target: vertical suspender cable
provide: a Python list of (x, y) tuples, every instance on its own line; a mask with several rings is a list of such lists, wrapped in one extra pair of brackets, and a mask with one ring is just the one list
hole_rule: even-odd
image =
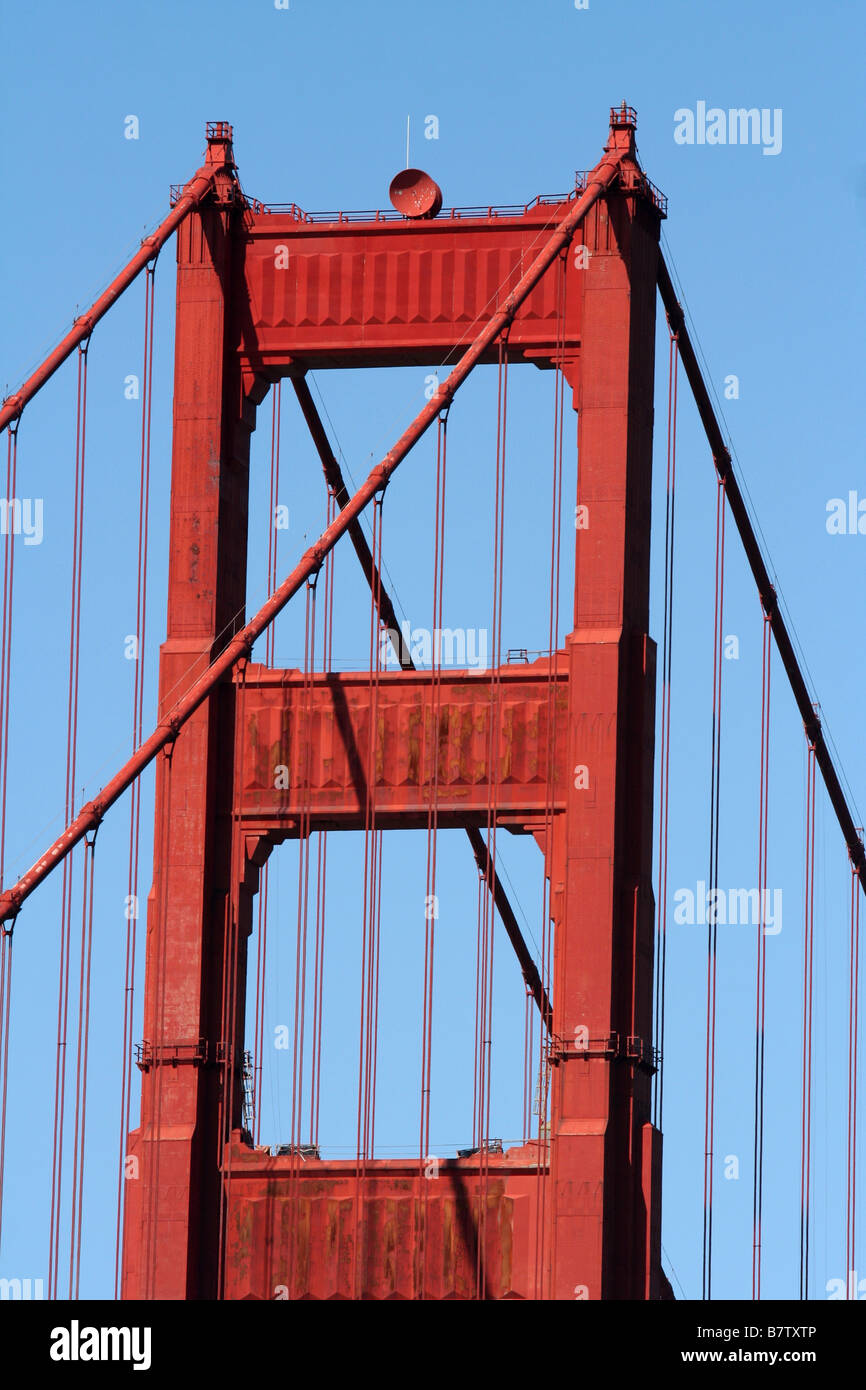
[(7, 503), (7, 525), (4, 546), (4, 575), (2, 617), (2, 639), (0, 643), (0, 887), (5, 883), (6, 811), (8, 772), (13, 600), (14, 556), (14, 525), (8, 523), (9, 509), (14, 507), (17, 489), (18, 421), (8, 430), (7, 447), (6, 493)]
[[(551, 493), (551, 522), (548, 637), (547, 719), (544, 839), (547, 857), (552, 855), (555, 795), (554, 770), (557, 764), (557, 704), (558, 698), (561, 546), (565, 392), (565, 351), (568, 251), (560, 257), (557, 290), (557, 337), (554, 382), (554, 427)], [(550, 1144), (548, 1117), (548, 1101), (550, 1069), (549, 1044), (543, 1016), (538, 1016), (538, 1041), (536, 1164), (535, 1237), (533, 1282), (534, 1298), (543, 1297), (543, 1265)], [(547, 999), (552, 996), (551, 960), (553, 933), (548, 872), (542, 874), (541, 972), (543, 986)], [(534, 1048), (530, 1037), (530, 1068)], [(549, 858), (545, 870), (552, 868)]]
[(531, 1109), (534, 1051), (534, 1020), (532, 1014), (532, 995), (527, 989), (525, 999), (524, 1022), (523, 1096), (522, 1119), (522, 1142), (525, 1147), (529, 1143), (531, 1123)]
[(813, 976), (815, 865), (816, 760), (814, 742), (808, 742), (807, 764), (804, 954), (802, 1088), (801, 1118), (800, 1250), (799, 1297), (802, 1302), (808, 1299), (809, 1283), (811, 1164)]
[(9, 1042), (11, 1011), (13, 922), (4, 923), (0, 928), (0, 1238), (2, 1238), (6, 1128), (8, 1085)]
[(717, 487), (715, 565), (711, 780), (710, 791), (710, 863), (708, 877), (708, 907), (705, 1093), (702, 1298), (708, 1301), (712, 1295), (713, 1173), (715, 1098), (717, 939), (717, 918), (719, 853), (722, 705), (722, 677), (725, 541), (725, 489), (723, 480), (719, 480)]
[[(369, 1156), (371, 1060), (376, 1046), (376, 1039), (371, 1037), (375, 1010), (372, 997), (377, 971), (377, 869), (380, 832), (376, 827), (375, 774), (377, 754), (379, 676), (381, 663), (379, 603), (382, 594), (378, 585), (371, 588), (369, 659), (369, 717), (365, 811), (361, 960), (360, 1020), (354, 1219), (353, 1295), (357, 1300), (364, 1275), (365, 1251), (362, 1188)], [(381, 570), (383, 491), (374, 496), (372, 520), (372, 554), (377, 570)]]
[(485, 872), (479, 869), (477, 905), (475, 978), (475, 992), (473, 1046), (473, 1128), (472, 1147), (480, 1152), (482, 1141), (482, 1130), (481, 1117), (483, 1101), (483, 1057), (484, 1045), (483, 1012), (484, 984), (486, 968), (487, 933), (487, 901), (489, 894)]
[(847, 1298), (857, 1299), (859, 1290), (851, 1285), (856, 1283), (855, 1267), (856, 1233), (857, 1109), (859, 1002), (859, 965), (860, 893), (856, 868), (851, 866), (851, 899), (849, 967), (847, 1144), (846, 1149), (846, 1256), (845, 1271)]
[[(218, 1116), (216, 1165), (220, 1176), (220, 1216), (218, 1244), (217, 1299), (224, 1299), (227, 1264), (227, 1233), (232, 1175), (232, 1132), (243, 1123), (243, 1101), (238, 1105), (244, 1086), (244, 1056), (239, 1043), (243, 1030), (243, 1018), (239, 1003), (239, 962), (242, 901), (246, 851), (242, 815), (237, 805), (233, 812), (232, 842), (233, 867), (231, 892), (227, 895), (224, 916), (223, 981), (220, 1035), (222, 1046), (222, 1082)], [(244, 753), (246, 746), (246, 677), (248, 661), (239, 662), (234, 723), (237, 786), (245, 786)]]
[[(313, 1030), (311, 1049), (310, 1141), (317, 1148), (319, 1141), (319, 1127), (323, 1033), (324, 960), (327, 872), (327, 830), (318, 833), (314, 971), (314, 992), (312, 1018)], [(322, 671), (330, 671), (332, 661), (333, 623), (334, 556), (332, 551), (325, 559), (324, 576), (323, 637)], [(331, 523), (338, 509), (334, 488), (328, 487), (327, 524)]]
[[(365, 1109), (363, 1149), (365, 1160), (374, 1158), (377, 1066), (378, 1062), (378, 1016), (380, 961), (383, 846), (383, 833), (376, 825), (376, 809), (374, 800), (371, 805), (373, 830), (371, 836), (367, 993), (365, 1060)], [(381, 584), (384, 493), (379, 505), (379, 524), (374, 552), (378, 579), (372, 591), (373, 607), (371, 633), (373, 640), (373, 693), (372, 708), (374, 715), (371, 731), (371, 760), (369, 774), (371, 794), (375, 798), (376, 767), (378, 755), (379, 703), (380, 680), (385, 643), (381, 617)]]
[(674, 563), (678, 362), (678, 334), (670, 330), (667, 432), (664, 605), (662, 658), (662, 689), (659, 815), (658, 905), (657, 910), (655, 995), (655, 1053), (657, 1064), (655, 1079), (655, 1125), (661, 1131), (663, 1127), (663, 1067), (666, 969), (668, 856), (671, 726)]
[(765, 925), (767, 894), (769, 768), (770, 762), (770, 712), (772, 637), (770, 617), (765, 613), (763, 619), (761, 769), (759, 808), (759, 847), (758, 870), (759, 908), (758, 920), (756, 986), (755, 1104), (753, 1173), (753, 1231), (752, 1300), (761, 1300), (763, 1168), (764, 1079), (766, 980), (766, 940)]
[(316, 598), (318, 570), (306, 581), (303, 688), (295, 735), (296, 761), (299, 771), (296, 786), (298, 790), (298, 882), (295, 968), (291, 1122), (290, 1135), (290, 1179), (291, 1241), (289, 1279), (289, 1297), (296, 1298), (295, 1275), (298, 1268), (297, 1249), (299, 1230), (300, 1196), (299, 1185), (303, 1128), (308, 926), (312, 760), (313, 679), (315, 664)]
[[(147, 559), (148, 555), (154, 301), (156, 261), (147, 267), (145, 283), (145, 317), (143, 362), (136, 607), (132, 750), (138, 749), (143, 737), (143, 725), (147, 600)], [(139, 871), (141, 778), (132, 783), (130, 812), (128, 890), (126, 905), (126, 940), (123, 1009), (123, 1040), (115, 1247), (115, 1298), (119, 1297), (125, 1174), (125, 1155), (131, 1108), (136, 940), (139, 911)]]
[[(255, 1122), (255, 1142), (260, 1143), (261, 1128), (266, 980), (269, 879), (269, 861), (261, 869), (258, 899), (255, 1014), (254, 1029), (254, 1080), (253, 1087)], [(272, 595), (276, 586), (277, 553), (276, 511), (279, 495), (281, 420), (281, 380), (273, 386), (269, 486), (267, 586), (268, 598)], [(265, 633), (265, 666), (273, 668), (275, 645), (275, 626), (272, 622)]]
[(90, 838), (85, 840), (80, 970), (78, 1008), (78, 1031), (74, 1123), (70, 1235), (69, 1298), (78, 1299), (80, 1291), (81, 1244), (83, 1221), (87, 1086), (92, 965), (94, 866), (96, 831)]
[[(67, 712), (67, 744), (65, 790), (65, 817), (68, 825), (73, 813), (75, 789), (80, 652), (81, 577), (83, 558), (83, 529), (88, 337), (78, 348), (71, 596)], [(61, 891), (60, 964), (59, 968), (57, 1057), (55, 1071), (55, 1119), (53, 1137), (48, 1286), (49, 1298), (57, 1299), (58, 1291), (63, 1187), (64, 1131), (73, 877), (73, 857), (72, 852), (64, 858)]]
[[(376, 1086), (378, 1051), (378, 1013), (383, 839), (381, 830), (375, 827), (376, 807), (371, 801), (371, 849), (369, 865), (369, 912), (365, 1031), (364, 1116), (363, 1150), (365, 1161), (374, 1157)], [(379, 522), (375, 552), (378, 579), (372, 591), (371, 631), (372, 709), (374, 715), (371, 727), (371, 759), (368, 777), (372, 797), (375, 797), (376, 768), (378, 755), (379, 693), (384, 643), (381, 617), (381, 576), (384, 496), (379, 506)]]
[(494, 553), (491, 672), (487, 763), (488, 775), (487, 836), (488, 852), (488, 869), (483, 900), (480, 1020), (479, 1133), (479, 1183), (476, 1276), (476, 1299), (487, 1298), (486, 1255), (491, 1095), (494, 952), (493, 876), (496, 865), (497, 808), (494, 790), (498, 783), (500, 751), (502, 624), (508, 378), (508, 334), (504, 332), (499, 338), (495, 493), (494, 498)]
[(313, 742), (311, 725), (313, 717), (312, 694), (315, 659), (316, 598), (317, 579), (314, 575), (307, 585), (305, 611), (304, 691), (303, 704), (305, 723), (301, 772), (301, 802), (299, 824), (298, 924), (296, 943), (296, 957), (293, 1056), (293, 1087), (291, 1144), (298, 1148), (302, 1141), (306, 1003), (307, 950), (309, 906), (311, 760)]
[[(5, 884), (5, 855), (11, 673), (14, 553), (14, 525), (7, 524), (4, 549), (4, 575), (2, 613), (2, 637), (0, 641), (0, 889)], [(0, 928), (0, 1238), (2, 1238), (9, 1047), (11, 1012), (11, 986), (13, 921)], [(10, 508), (16, 496), (17, 484), (17, 451), (19, 421), (9, 427), (7, 445), (6, 495)]]
[(441, 635), (443, 616), (445, 523), (447, 444), (447, 410), (437, 421), (434, 515), (434, 545), (430, 703), (426, 749), (427, 753), (428, 801), (424, 911), (424, 954), (422, 1020), (422, 1048), (419, 1153), (419, 1180), (421, 1192), (421, 1271), (419, 1295), (423, 1299), (427, 1294), (428, 1243), (427, 1237), (428, 1159), (430, 1155), (430, 1117), (432, 1078), (432, 1049), (434, 986), (435, 922), (438, 914), (436, 891), (439, 803), (441, 686)]
[(148, 1174), (148, 1199), (144, 1213), (143, 1247), (144, 1298), (155, 1298), (157, 1263), (162, 1124), (162, 1079), (165, 1062), (165, 1047), (166, 926), (169, 900), (168, 871), (171, 846), (173, 740), (163, 748), (163, 840), (158, 861), (162, 867), (158, 889), (156, 947), (151, 1065), (154, 1072), (150, 1088), (150, 1115), (142, 1117), (142, 1129), (148, 1137), (146, 1159)]

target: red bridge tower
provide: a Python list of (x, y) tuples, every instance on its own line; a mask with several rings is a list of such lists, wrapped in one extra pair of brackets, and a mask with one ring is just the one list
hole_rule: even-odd
[[(229, 126), (209, 126), (207, 161), (217, 171), (213, 190), (179, 227), (168, 625), (159, 670), (163, 714), (241, 627), (245, 600), (250, 436), (258, 407), (275, 381), (314, 369), (437, 363), (464, 350), (477, 324), (509, 305), (508, 292), (489, 306), (498, 286), (522, 275), (558, 227), (567, 233), (550, 268), (512, 313), (507, 360), (562, 369), (578, 413), (579, 505), (588, 509), (589, 529), (578, 529), (573, 629), (553, 659), (497, 672), (445, 672), (440, 687), (439, 824), (479, 829), (492, 799), (498, 826), (535, 836), (549, 881), (553, 934), (550, 1140), (503, 1153), (448, 1159), (426, 1193), (415, 1161), (297, 1161), (252, 1148), (240, 1129), (247, 943), (260, 868), (275, 845), (306, 830), (364, 828), (364, 788), (372, 788), (378, 825), (391, 830), (427, 824), (426, 769), (408, 755), (405, 730), (426, 718), (431, 674), (406, 670), (381, 676), (374, 758), (370, 759), (368, 676), (318, 674), (305, 694), (300, 674), (253, 665), (226, 677), (183, 727), (158, 764), (154, 877), (148, 905), (142, 1117), (128, 1144), (141, 1178), (127, 1184), (123, 1288), (125, 1297), (183, 1298), (477, 1297), (477, 1268), (484, 1297), (660, 1299), (668, 1292), (660, 1263), (661, 1137), (650, 1120), (654, 902), (651, 887), (655, 648), (648, 634), (655, 310), (661, 202), (635, 160), (633, 111), (614, 110), (604, 159), (571, 198), (483, 216), (319, 220), (249, 204), (237, 183)], [(485, 754), (494, 699), (509, 734), (509, 767)], [(273, 788), (273, 761), (298, 768), (304, 746), (308, 775), (284, 791)], [(560, 322), (556, 276), (564, 255), (568, 311)], [(476, 360), (497, 361), (492, 342)]]

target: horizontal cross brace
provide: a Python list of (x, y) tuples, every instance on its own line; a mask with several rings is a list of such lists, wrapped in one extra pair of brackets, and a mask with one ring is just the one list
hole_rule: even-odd
[(306, 682), (302, 673), (248, 666), (238, 681), (242, 746), (234, 811), (247, 822), (291, 834), (300, 828), (364, 829), (370, 807), (379, 827), (425, 828), (431, 803), (433, 775), (437, 774), (436, 801), (440, 826), (482, 826), (501, 817), (534, 819), (565, 808), (564, 771), (550, 751), (567, 747), (567, 687), (564, 655), (558, 661), (551, 681), (549, 660), (500, 668), (496, 682), (491, 672), (441, 672), (437, 690), (429, 670), (383, 674), (375, 687), (368, 674), (316, 674)]
[[(244, 306), (240, 352), (252, 372), (273, 378), (291, 363), (310, 368), (411, 365), (438, 366), (467, 341), (479, 323), (500, 308), (552, 229), (566, 218), (576, 203), (574, 196), (555, 206), (538, 206), (517, 217), (483, 222), (452, 220), (352, 223), (323, 227), (273, 213), (250, 218), (244, 261)], [(564, 321), (556, 276), (540, 280), (513, 319), (508, 342), (509, 357), (548, 367), (563, 354), (574, 355), (579, 347), (579, 294), (567, 295)], [(481, 361), (496, 361), (496, 350), (491, 347)], [(580, 274), (570, 260), (569, 276)]]

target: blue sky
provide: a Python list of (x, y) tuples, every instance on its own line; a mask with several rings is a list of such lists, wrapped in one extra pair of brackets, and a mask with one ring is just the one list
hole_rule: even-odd
[[(285, 11), (264, 0), (68, 6), (51, 0), (36, 7), (4, 6), (1, 24), (8, 63), (1, 96), (8, 197), (0, 260), (4, 314), (0, 390), (14, 389), (163, 217), (170, 186), (199, 165), (207, 119), (231, 121), (242, 184), (253, 197), (315, 209), (384, 206), (390, 177), (404, 164), (406, 116), (412, 115), (412, 158), (442, 184), (446, 205), (519, 202), (571, 187), (574, 171), (597, 162), (612, 102), (636, 106), (641, 162), (670, 200), (664, 236), (719, 397), (729, 374), (739, 377), (739, 399), (724, 401), (726, 421), (772, 564), (855, 798), (866, 808), (866, 764), (862, 736), (863, 651), (855, 615), (863, 588), (866, 536), (827, 534), (827, 502), (866, 491), (862, 419), (866, 159), (861, 151), (863, 12), (847, 3), (692, 4), (611, 0), (435, 4), (294, 0)], [(27, 411), (20, 431), (20, 495), (44, 498), (44, 542), (18, 550), (7, 864), (23, 871), (58, 827), (62, 809), (74, 394), (71, 363)], [(92, 793), (128, 753), (133, 677), (122, 643), (133, 627), (139, 414), (123, 394), (123, 377), (140, 369), (143, 285), (136, 285), (99, 328), (91, 347), (81, 777)], [(784, 929), (770, 944), (764, 1294), (797, 1297), (804, 749), (801, 730), (776, 666), (769, 881), (784, 888)], [(681, 393), (670, 885), (687, 888), (706, 876), (715, 483), (696, 414)], [(45, 1274), (59, 885), (46, 884), (18, 922), (7, 1182), (12, 1190), (0, 1274)], [(819, 805), (813, 1297), (844, 1270), (847, 860), (829, 808)], [(700, 1296), (704, 938), (696, 927), (670, 936), (665, 1127), (664, 1263), (679, 1296)], [(111, 1291), (112, 1248), (125, 827), (126, 802), (101, 832), (83, 1294)], [(740, 1156), (740, 1180), (717, 1179), (716, 1293), (749, 1295), (754, 941), (730, 927), (720, 946), (719, 1154)], [(756, 875), (760, 616), (731, 527), (727, 631), (740, 636), (741, 660), (726, 667), (721, 881), (750, 886)], [(452, 422), (446, 610), (452, 626), (489, 622), (491, 582), (488, 572), (495, 383), (487, 371), (471, 382)], [(393, 1007), (380, 1078), (382, 1145), (411, 1149), (416, 1129), (415, 1001), (420, 971), (418, 927), (406, 928), (408, 906), (423, 892), (424, 848), (411, 837), (390, 852), (383, 963)], [(468, 1137), (464, 1075), (470, 1058), (475, 877), (462, 845), (449, 843), (443, 858), (450, 907), (440, 930), (443, 1045), (434, 1074), (433, 1145), (447, 1153)], [(353, 373), (317, 377), (348, 471), (358, 481), (424, 403), (421, 373), (405, 370), (363, 382)], [(537, 542), (546, 567), (549, 483), (553, 377), (527, 370), (515, 375), (507, 533), (516, 554)], [(164, 620), (172, 358), (173, 248), (158, 263), (148, 713), (152, 716), (156, 651)], [(398, 602), (420, 624), (432, 587), (414, 536), (430, 516), (432, 440), (404, 465), (389, 495), (384, 546)], [(498, 959), (494, 1133), (519, 1136), (523, 988), (503, 942)], [(283, 574), (324, 519), (318, 467), (295, 410), (284, 409), (284, 497), (293, 521), (278, 543)], [(706, 105), (782, 110), (782, 149), (676, 143), (675, 111)], [(349, 950), (335, 950), (325, 1133), (334, 1153), (352, 1143), (351, 1096), (339, 1082), (358, 976)], [(290, 849), (274, 860), (270, 1027), (287, 1020), (297, 855)], [(506, 559), (505, 646), (543, 647), (547, 634), (543, 579)], [(253, 448), (249, 603), (258, 606), (266, 578), (268, 403)], [(350, 557), (339, 558), (338, 659), (366, 652), (366, 612)], [(540, 877), (533, 847), (516, 840), (502, 850), (528, 932), (540, 937)], [(269, 1061), (262, 1137), (285, 1138), (287, 1074), (281, 1060)], [(298, 614), (290, 611), (277, 626), (277, 664), (298, 660)], [(657, 428), (654, 635), (660, 637), (659, 467), (664, 439)], [(335, 908), (350, 906), (359, 846), (346, 844)], [(663, 423), (667, 329), (659, 325), (657, 427)], [(439, 140), (422, 138), (426, 115), (439, 117)], [(124, 139), (126, 116), (139, 117), (139, 140)]]

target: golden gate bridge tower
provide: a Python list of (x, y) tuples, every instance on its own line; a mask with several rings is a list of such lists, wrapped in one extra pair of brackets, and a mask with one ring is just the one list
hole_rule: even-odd
[[(282, 375), (301, 383), (308, 367), (439, 365), (500, 295), (458, 372), (484, 361), (547, 362), (568, 380), (580, 418), (581, 493), (593, 523), (579, 549), (573, 633), (551, 660), (482, 673), (385, 672), (372, 689), (365, 674), (303, 676), (249, 665), (192, 716), (160, 770), (157, 803), (158, 840), (148, 938), (142, 1124), (129, 1141), (145, 1176), (127, 1194), (123, 1288), (128, 1297), (216, 1296), (223, 1238), (226, 1297), (270, 1297), (280, 1285), (293, 1297), (442, 1297), (471, 1294), (480, 1267), (486, 1297), (591, 1296), (658, 1297), (660, 1137), (650, 1123), (652, 952), (651, 828), (654, 654), (647, 636), (653, 373), (659, 203), (634, 161), (633, 115), (616, 116), (604, 158), (582, 191), (556, 209), (539, 203), (519, 215), (314, 223), (245, 205), (235, 180), (229, 128), (211, 126), (208, 153), (215, 191), (179, 228), (169, 617), (161, 664), (161, 689), (176, 692), (193, 654), (215, 649), (244, 602), (249, 437), (258, 403)], [(431, 1183), (412, 1161), (306, 1161), (249, 1150), (239, 1131), (245, 950), (259, 870), (273, 846), (288, 836), (346, 829), (427, 827), (433, 787), (439, 824), (479, 832), (490, 824), (534, 835), (549, 884), (555, 943), (550, 1024), (552, 1083), (549, 1153), (534, 1147), (451, 1159)], [(383, 467), (389, 469), (448, 404), (458, 382), (445, 383)], [(275, 788), (274, 767), (288, 766), (290, 787)], [(579, 766), (592, 767), (590, 792), (580, 788)], [(156, 1215), (147, 1206), (158, 1173)]]
[[(143, 1040), (133, 1054), (131, 1012), (124, 1018), (124, 1114), (130, 1121), (121, 1161), (136, 1174), (119, 1192), (120, 1292), (125, 1299), (665, 1299), (673, 1296), (661, 1266), (661, 1134), (653, 1094), (660, 1061), (660, 923), (653, 893), (657, 686), (661, 689), (661, 831), (671, 742), (667, 654), (658, 667), (650, 626), (650, 536), (657, 293), (668, 316), (673, 358), (686, 372), (713, 455), (721, 505), (738, 527), (762, 606), (767, 646), (774, 640), (805, 726), (812, 780), (820, 770), (849, 851), (853, 884), (866, 881), (864, 852), (775, 596), (658, 241), (667, 204), (637, 162), (634, 110), (613, 107), (602, 157), (568, 195), (509, 208), (443, 210), (438, 188), (412, 169), (392, 184), (393, 213), (313, 215), (248, 199), (238, 179), (229, 124), (208, 124), (206, 160), (136, 257), (0, 414), (14, 471), (20, 413), (67, 357), (85, 348), (102, 315), (177, 232), (177, 282), (167, 628), (159, 659), (159, 718), (128, 761), (96, 797), (77, 810), (68, 795), (67, 827), (31, 870), (1, 892), (6, 1067), (13, 929), (31, 892), (81, 844), (85, 855), (85, 923), (92, 912), (93, 839), (113, 804), (157, 764), (152, 887), (147, 901)], [(564, 642), (533, 661), (506, 661), (495, 609), (488, 670), (418, 666), (401, 632), (383, 570), (381, 502), (392, 475), (428, 430), (435, 441), (436, 501), (431, 532), (440, 619), (448, 410), (460, 386), (479, 364), (498, 371), (494, 568), (502, 581), (501, 518), (508, 375), (524, 364), (556, 372), (559, 421), (576, 411), (579, 469), (576, 495), (555, 500), (559, 519), (575, 510), (574, 594)], [(489, 1138), (488, 967), (483, 937), (479, 971), (473, 1147), (429, 1165), (434, 915), (425, 922), (420, 1143), (414, 1158), (379, 1158), (373, 1143), (382, 836), (427, 831), (427, 902), (435, 899), (437, 831), (464, 831), (482, 885), (489, 931), (504, 931), (518, 957), (541, 1059), (537, 1131), (504, 1151)], [(262, 980), (261, 906), (271, 852), (293, 839), (308, 883), (311, 845), (342, 831), (364, 832), (367, 857), (358, 921), (363, 965), (356, 1157), (322, 1157), (314, 1110), (277, 1152), (255, 1141), (247, 1120), (249, 1052), (261, 1056), (263, 1023), (245, 1038), (246, 994)], [(269, 557), (270, 597), (246, 620), (250, 445), (260, 406), (289, 382), (323, 466), (329, 524), (281, 582)], [(352, 495), (306, 379), (310, 370), (420, 366), (439, 372), (426, 405)], [(336, 672), (326, 660), (288, 671), (252, 660), (253, 646), (291, 599), (330, 598), (332, 549), (348, 533), (372, 608), (370, 668)], [(507, 834), (532, 837), (548, 913), (540, 960), (529, 950), (496, 864), (496, 842)], [(323, 958), (310, 933), (313, 1059), (319, 1046)], [(130, 1119), (134, 1055), (141, 1075), (141, 1120)], [(54, 1296), (61, 1235), (52, 1207)], [(2, 681), (9, 682), (5, 599)], [(83, 1153), (76, 1173), (79, 1240)], [(705, 1182), (705, 1213), (712, 1214), (712, 1173)], [(372, 544), (360, 523), (372, 516)]]

